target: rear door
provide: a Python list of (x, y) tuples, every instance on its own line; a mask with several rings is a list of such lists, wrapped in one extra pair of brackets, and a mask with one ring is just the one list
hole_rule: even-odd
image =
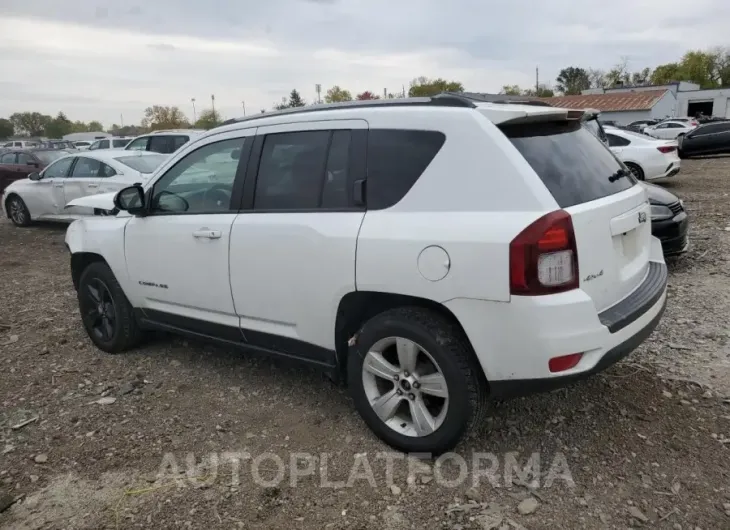
[(515, 126), (503, 126), (502, 129), (536, 172), (561, 208), (571, 214), (577, 244), (580, 288), (592, 298), (597, 311), (601, 311), (623, 299), (639, 285), (647, 274), (650, 259), (662, 261), (662, 256), (652, 255), (650, 207), (643, 189), (630, 174), (624, 172), (618, 160), (588, 131), (576, 122), (570, 121), (538, 123)]

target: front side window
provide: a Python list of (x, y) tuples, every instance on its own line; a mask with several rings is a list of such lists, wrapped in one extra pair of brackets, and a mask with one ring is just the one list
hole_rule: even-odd
[(101, 149), (106, 149), (110, 147), (110, 143), (109, 140), (101, 140), (100, 142), (99, 140), (98, 148)]
[(69, 157), (58, 160), (46, 168), (43, 173), (43, 179), (52, 178), (65, 178), (72, 163), (74, 159), (73, 157)]
[(142, 137), (131, 141), (124, 149), (131, 150), (137, 150), (146, 151), (148, 143), (149, 137)]
[(291, 210), (314, 209), (319, 208), (323, 179), (327, 162), (327, 153), (331, 131), (305, 131), (267, 135), (265, 139), (259, 167), (253, 207), (257, 210)]
[(177, 136), (173, 136), (172, 139), (173, 144), (173, 148), (175, 151), (181, 147), (190, 140), (188, 136), (179, 135)]
[(232, 210), (230, 202), (241, 151), (245, 138), (236, 138), (221, 141), (203, 146), (188, 154), (164, 174), (154, 185), (150, 208), (152, 213), (165, 214), (224, 213)]
[(18, 153), (18, 159), (17, 164), (20, 165), (30, 165), (32, 164), (37, 165), (37, 162), (33, 157), (26, 153)]
[(0, 164), (15, 164), (16, 162), (16, 154), (14, 153), (6, 153), (1, 156), (0, 157)]
[(101, 162), (97, 160), (85, 157), (78, 157), (77, 161), (72, 171), (71, 178), (96, 178), (99, 176), (101, 167)]

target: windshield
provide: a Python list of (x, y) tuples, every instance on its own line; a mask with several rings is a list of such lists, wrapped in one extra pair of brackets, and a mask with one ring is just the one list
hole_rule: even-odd
[(42, 161), (46, 165), (48, 165), (55, 160), (70, 153), (64, 150), (56, 149), (58, 150), (40, 151), (35, 151), (34, 155)]
[(165, 161), (169, 156), (152, 154), (145, 156), (124, 156), (115, 158), (117, 161), (128, 166), (133, 169), (141, 173), (151, 173)]
[(576, 121), (553, 122), (503, 126), (502, 130), (538, 175), (561, 208), (565, 208), (599, 199), (629, 189), (637, 182), (630, 176), (624, 173), (624, 169), (614, 156), (584, 125), (588, 126), (593, 119), (582, 124)]

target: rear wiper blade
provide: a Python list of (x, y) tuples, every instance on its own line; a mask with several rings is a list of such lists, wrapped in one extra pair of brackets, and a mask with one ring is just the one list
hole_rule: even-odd
[(618, 170), (612, 175), (608, 177), (609, 182), (614, 182), (618, 180), (623, 177), (628, 177), (632, 175), (632, 173), (628, 170), (621, 168)]

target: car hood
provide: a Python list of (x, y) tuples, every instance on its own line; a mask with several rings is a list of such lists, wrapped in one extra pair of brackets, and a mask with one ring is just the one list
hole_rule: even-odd
[(104, 193), (87, 196), (75, 199), (66, 204), (65, 208), (71, 207), (73, 206), (95, 208), (105, 210), (112, 210), (115, 208), (114, 203), (114, 198), (118, 192), (111, 192), (109, 193)]
[(663, 205), (667, 205), (675, 203), (679, 201), (678, 197), (660, 186), (644, 182), (639, 182), (645, 189), (651, 204)]

